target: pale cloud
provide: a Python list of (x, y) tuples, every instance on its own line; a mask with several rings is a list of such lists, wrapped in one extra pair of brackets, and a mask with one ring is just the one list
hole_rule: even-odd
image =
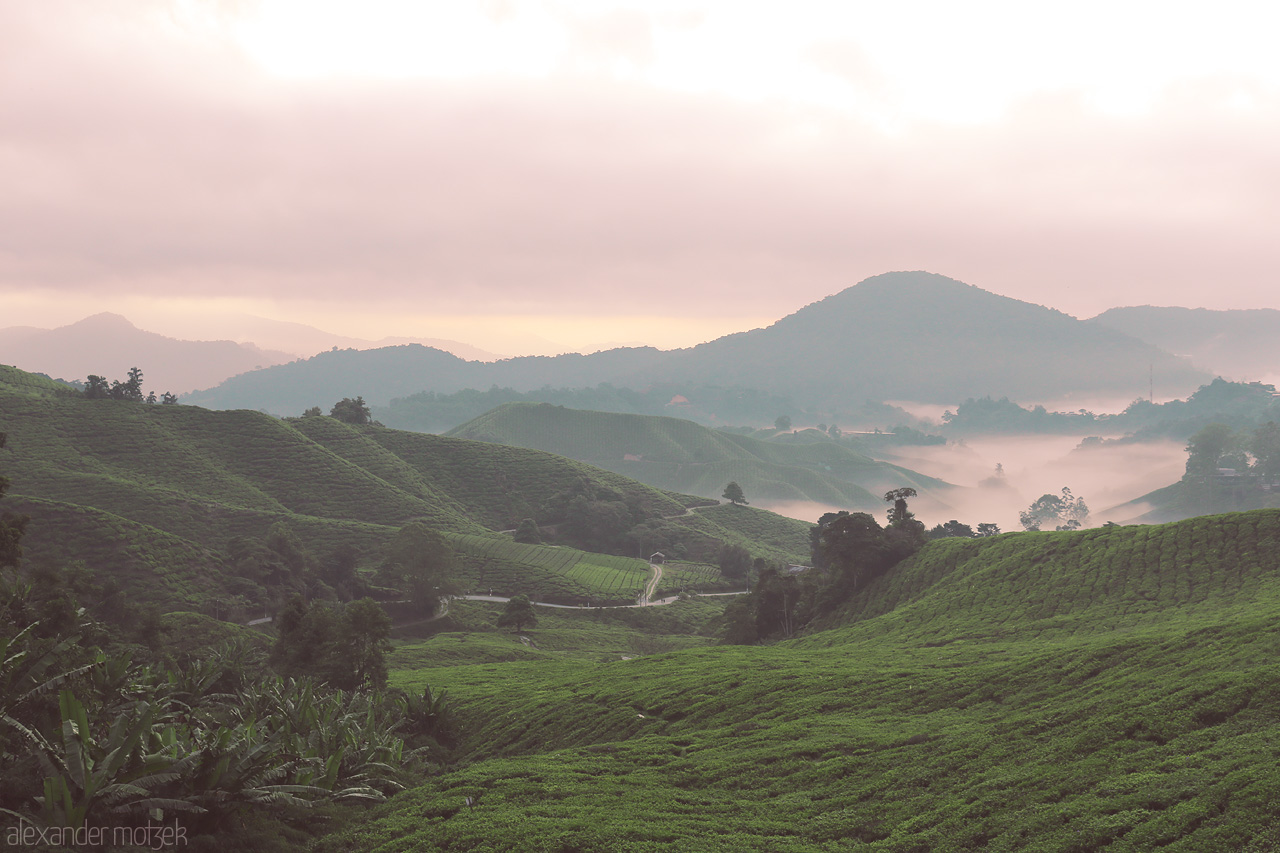
[[(491, 50), (505, 38), (529, 41), (537, 73), (498, 68), (473, 73), (273, 74), (236, 33), (242, 22), (280, 4), (110, 4), (66, 2), (5, 6), (0, 17), (0, 293), (22, 294), (27, 308), (40, 295), (93, 312), (122, 297), (257, 300), (340, 317), (344, 310), (418, 317), (467, 315), (680, 318), (682, 323), (779, 316), (886, 269), (930, 269), (1009, 295), (1087, 316), (1116, 304), (1171, 303), (1217, 307), (1279, 307), (1273, 284), (1278, 252), (1270, 228), (1280, 214), (1280, 91), (1266, 61), (1240, 61), (1219, 75), (1192, 61), (1195, 78), (1161, 85), (1137, 112), (1100, 109), (1094, 72), (1081, 70), (1081, 85), (1023, 91), (993, 84), (1034, 51), (1061, 51), (1014, 6), (1001, 7), (1022, 39), (1001, 56), (960, 62), (936, 33), (960, 25), (943, 6), (928, 6), (940, 29), (920, 28), (911, 62), (932, 60), (938, 91), (980, 84), (997, 117), (972, 122), (924, 115), (920, 73), (865, 39), (813, 34), (821, 8), (804, 3), (770, 50), (767, 7), (754, 7), (729, 23), (725, 5), (597, 7), (511, 3), (457, 7)], [(754, 54), (760, 67), (818, 95), (788, 98), (737, 73)], [(694, 74), (697, 40), (735, 31), (734, 49), (702, 58), (716, 73)], [(337, 38), (337, 12), (298, 35), (299, 50)], [(356, 47), (400, 50), (373, 30), (351, 37)], [(683, 67), (690, 86), (662, 83)], [(632, 339), (644, 322), (602, 339)], [(1109, 55), (1108, 40), (1094, 41), (1092, 57)]]

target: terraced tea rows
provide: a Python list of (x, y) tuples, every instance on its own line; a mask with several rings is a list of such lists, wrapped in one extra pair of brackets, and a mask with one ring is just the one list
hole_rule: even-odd
[[(492, 588), (505, 594), (523, 592), (541, 600), (554, 601), (567, 598), (581, 599), (628, 600), (633, 598), (649, 577), (648, 563), (637, 559), (589, 553), (569, 548), (518, 543), (499, 537), (457, 536), (454, 540), (466, 559), (469, 578), (480, 589)], [(527, 567), (544, 570), (539, 574), (530, 573)], [(510, 571), (517, 567), (525, 567), (518, 572)]]

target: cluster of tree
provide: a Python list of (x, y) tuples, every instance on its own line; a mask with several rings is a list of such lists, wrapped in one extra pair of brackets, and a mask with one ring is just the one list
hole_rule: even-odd
[(954, 519), (945, 523), (936, 525), (927, 532), (927, 538), (931, 540), (945, 538), (982, 538), (999, 535), (1001, 532), (997, 524), (991, 523), (978, 523), (976, 530), (969, 525)]
[[(1232, 382), (1218, 378), (1200, 388), (1186, 399), (1156, 404), (1146, 399), (1135, 400), (1123, 412), (1113, 415), (1096, 415), (1083, 409), (1077, 412), (1051, 412), (1040, 406), (1025, 408), (1005, 398), (970, 399), (943, 415), (944, 429), (948, 434), (999, 434), (1024, 433), (1085, 435), (1096, 430), (1127, 433), (1127, 438), (1107, 441), (1147, 441), (1164, 438), (1185, 440), (1211, 424), (1223, 424), (1244, 434), (1272, 421), (1280, 421), (1280, 396), (1273, 385), (1257, 382)], [(1103, 443), (1103, 439), (1093, 436), (1090, 444)]]
[(441, 597), (452, 592), (457, 557), (443, 536), (419, 522), (412, 522), (400, 530), (388, 545), (375, 573), (370, 578), (359, 573), (360, 551), (348, 543), (340, 544), (323, 559), (317, 556), (286, 523), (276, 521), (263, 539), (245, 536), (232, 538), (226, 547), (230, 598), (215, 598), (210, 601), (210, 613), (218, 618), (238, 618), (253, 612), (278, 610), (294, 598), (336, 604), (371, 597), (382, 600), (404, 599), (415, 617), (422, 618), (434, 615)]
[(250, 612), (277, 610), (296, 595), (309, 599), (349, 602), (373, 594), (373, 587), (356, 571), (360, 552), (350, 544), (339, 544), (327, 557), (321, 558), (284, 522), (275, 522), (264, 537), (238, 536), (231, 539), (226, 546), (228, 598), (215, 598), (210, 601), (211, 614), (220, 619), (239, 618)]
[(128, 828), (164, 820), (215, 847), (270, 850), (271, 823), (282, 820), (302, 825), (318, 805), (381, 800), (420, 776), (455, 742), (456, 722), (443, 694), (414, 696), (375, 688), (385, 677), (386, 616), (371, 600), (340, 607), (300, 604), (282, 614), (283, 629), (275, 657), (282, 668), (316, 673), (300, 679), (270, 672), (260, 651), (250, 642), (228, 644), (193, 658), (173, 659), (131, 644), (74, 599), (74, 591), (64, 584), (55, 594), (20, 568), (22, 523), (9, 517), (5, 522), (7, 547), (0, 558), (0, 811), (37, 828), (58, 847), (83, 827)]
[(1122, 413), (1101, 420), (1110, 427), (1130, 433), (1137, 440), (1167, 438), (1186, 440), (1209, 425), (1217, 423), (1224, 424), (1239, 432), (1246, 433), (1271, 421), (1280, 421), (1280, 396), (1273, 385), (1257, 382), (1230, 382), (1219, 378), (1201, 387), (1185, 400), (1173, 400), (1158, 405), (1144, 399), (1135, 401)]
[(388, 547), (386, 556), (379, 569), (378, 576), (381, 582), (401, 590), (411, 603), (416, 617), (425, 618), (435, 615), (442, 598), (455, 590), (454, 576), (457, 556), (442, 535), (420, 522), (411, 522), (399, 531)]
[(883, 528), (870, 513), (842, 511), (824, 514), (811, 532), (811, 567), (794, 572), (785, 567), (761, 566), (750, 593), (731, 600), (723, 615), (723, 636), (726, 643), (748, 644), (779, 637), (789, 637), (816, 618), (837, 608), (866, 584), (921, 548), (926, 538), (924, 526), (910, 512), (906, 499), (916, 495), (915, 489), (901, 488), (885, 493), (884, 500), (892, 505), (888, 511), (889, 524)]
[(1024, 529), (1030, 531), (1038, 531), (1051, 524), (1056, 531), (1079, 529), (1087, 520), (1090, 511), (1082, 497), (1074, 496), (1069, 488), (1064, 486), (1059, 496), (1047, 492), (1031, 504), (1027, 510), (1020, 512), (1020, 522)]
[(177, 397), (166, 390), (158, 399), (154, 391), (144, 396), (142, 388), (143, 373), (136, 365), (128, 370), (128, 378), (123, 382), (116, 380), (110, 382), (104, 377), (92, 374), (88, 376), (83, 389), (84, 396), (90, 399), (112, 399), (136, 402), (159, 403), (170, 405), (177, 404)]
[(1262, 482), (1272, 483), (1280, 479), (1280, 427), (1273, 420), (1252, 430), (1234, 430), (1225, 423), (1210, 423), (1191, 436), (1186, 447), (1188, 454), (1185, 478), (1190, 479), (1216, 476), (1220, 470), (1227, 469), (1237, 475), (1250, 475)]
[[(356, 425), (375, 423), (372, 418), (370, 407), (364, 402), (362, 395), (355, 398), (344, 398), (332, 406), (329, 416), (345, 423)], [(303, 411), (303, 417), (319, 417), (324, 414), (319, 406), (315, 406)]]
[(291, 677), (311, 677), (343, 690), (386, 687), (387, 674), (385, 655), (391, 648), (389, 640), (391, 622), (385, 611), (373, 599), (365, 598), (345, 604), (322, 602), (310, 603), (297, 596), (276, 616), (278, 638), (271, 655), (271, 663), (278, 673)]
[(733, 579), (743, 579), (747, 578), (755, 563), (750, 552), (743, 546), (725, 543), (721, 547), (717, 563), (721, 572), (725, 577)]
[(605, 553), (634, 555), (643, 551), (668, 550), (674, 543), (661, 521), (661, 517), (645, 509), (637, 495), (624, 494), (582, 479), (554, 500), (555, 504), (564, 505), (563, 516), (565, 521), (561, 528), (561, 539), (581, 549)]

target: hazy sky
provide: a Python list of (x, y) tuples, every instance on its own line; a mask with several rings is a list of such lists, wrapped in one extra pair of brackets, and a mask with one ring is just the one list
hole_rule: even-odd
[(0, 324), (59, 325), (105, 309), (179, 332), (218, 311), (245, 310), (362, 336), (425, 335), (461, 338), (501, 352), (502, 335), (537, 334), (571, 344), (643, 340), (670, 347), (766, 323), (878, 272), (922, 268), (1084, 317), (1122, 303), (1279, 308), (1280, 214), (1280, 7), (1273, 3), (979, 2), (549, 2), (433, 0), (0, 0)]

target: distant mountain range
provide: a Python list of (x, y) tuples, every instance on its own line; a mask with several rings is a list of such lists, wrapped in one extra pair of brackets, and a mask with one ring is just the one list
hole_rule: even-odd
[(1188, 357), (1197, 365), (1229, 379), (1256, 380), (1280, 375), (1280, 309), (1217, 310), (1170, 307), (1138, 306), (1111, 309), (1087, 321), (1116, 330), (1171, 352)]
[(422, 390), (448, 393), (467, 388), (509, 387), (521, 392), (544, 387), (588, 387), (604, 382), (635, 389), (662, 382), (737, 386), (786, 395), (798, 404), (837, 415), (847, 405), (885, 399), (950, 404), (969, 397), (1006, 396), (1016, 400), (1095, 394), (1146, 396), (1151, 376), (1164, 395), (1186, 394), (1213, 377), (1181, 358), (1098, 323), (1087, 323), (1051, 309), (994, 294), (943, 276), (925, 272), (896, 272), (876, 276), (800, 310), (766, 328), (733, 334), (692, 348), (668, 351), (649, 348), (617, 349), (593, 354), (511, 358), (491, 363), (469, 362), (441, 351), (418, 346), (323, 353), (307, 360), (238, 376), (217, 387), (189, 395), (187, 402), (215, 408), (252, 408), (288, 415), (358, 394), (375, 406)]
[(180, 393), (223, 381), (229, 376), (293, 360), (293, 354), (230, 341), (186, 341), (139, 329), (123, 316), (102, 312), (69, 325), (49, 330), (29, 327), (0, 328), (0, 363), (70, 381), (83, 381), (90, 373), (124, 381), (129, 368), (136, 366), (144, 371), (144, 389)]
[[(376, 340), (337, 334), (301, 323), (271, 319), (245, 313), (229, 312), (211, 315), (193, 320), (183, 328), (216, 329), (218, 337), (226, 337), (241, 343), (250, 343), (285, 351), (297, 357), (307, 357), (330, 349), (367, 349), (416, 343), (450, 352), (464, 359), (486, 361), (495, 360), (504, 356), (456, 340), (426, 337), (387, 336)], [(555, 346), (550, 342), (539, 338), (527, 341), (530, 345)], [(187, 337), (204, 337), (205, 335), (192, 335), (186, 331)]]
[[(305, 325), (244, 315), (226, 315), (233, 319), (221, 327), (233, 332), (236, 340), (184, 340), (140, 329), (120, 314), (101, 313), (65, 326), (49, 329), (21, 326), (0, 329), (0, 363), (70, 381), (83, 381), (91, 373), (123, 381), (129, 369), (136, 366), (144, 371), (144, 388), (158, 392), (184, 393), (218, 384), (235, 375), (293, 361), (298, 357), (336, 348), (371, 348), (408, 343), (410, 338), (386, 338), (378, 342), (336, 335)], [(492, 360), (499, 356), (456, 341), (420, 339), (425, 342), (469, 359)], [(280, 349), (264, 349), (251, 341), (272, 341)]]

